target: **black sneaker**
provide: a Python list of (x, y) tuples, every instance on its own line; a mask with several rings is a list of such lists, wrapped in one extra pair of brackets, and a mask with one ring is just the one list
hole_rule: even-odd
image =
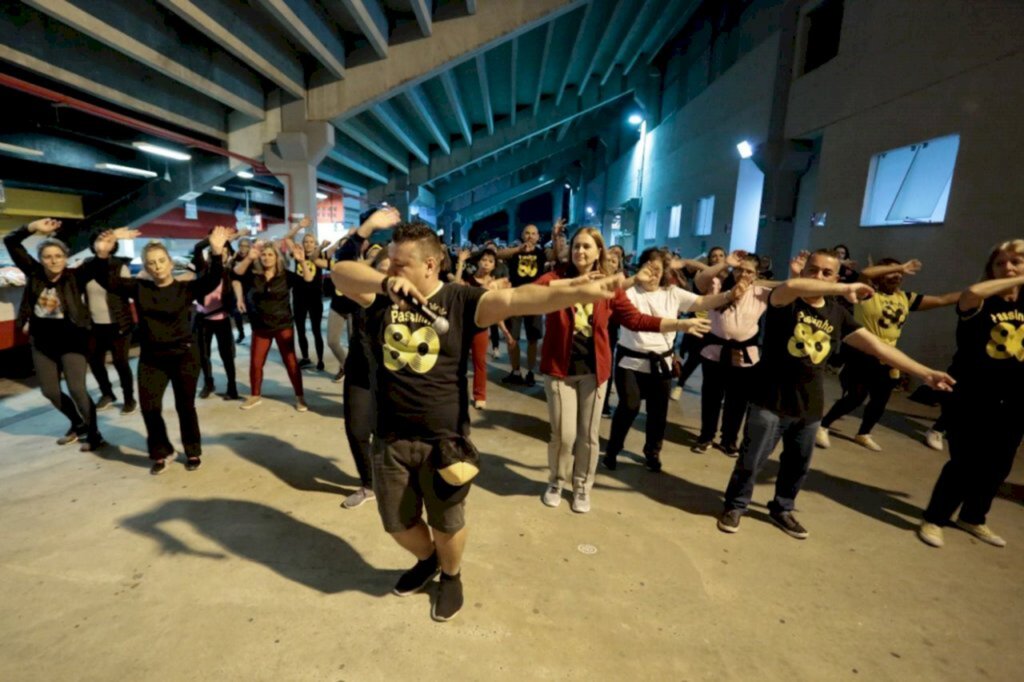
[(656, 454), (651, 455), (645, 455), (647, 469), (652, 472), (655, 473), (661, 472), (662, 468), (662, 464), (660, 459), (660, 455)]
[(731, 509), (723, 512), (719, 518), (717, 524), (719, 530), (726, 533), (736, 533), (739, 528), (742, 512), (737, 509)]
[(524, 381), (524, 385), (528, 387), (532, 387), (536, 385), (535, 377), (532, 371), (528, 371), (525, 377)]
[(402, 597), (411, 595), (419, 591), (429, 584), (440, 571), (436, 551), (430, 558), (416, 562), (414, 567), (402, 574), (393, 589), (394, 594)]
[(611, 409), (607, 408), (603, 408), (602, 411), (602, 415), (601, 415), (603, 419), (611, 419), (613, 416)]
[(205, 399), (209, 398), (214, 391), (214, 387), (211, 385), (205, 385), (199, 394), (199, 399)]
[(228, 401), (241, 400), (241, 396), (237, 393), (237, 389), (236, 391), (229, 391), (222, 395), (222, 399)]
[(695, 445), (691, 447), (691, 452), (702, 454), (707, 452), (711, 446), (711, 441), (698, 441)]
[(461, 610), (464, 600), (461, 579), (461, 573), (454, 576), (450, 576), (442, 572), (436, 599), (431, 610), (431, 616), (435, 621), (442, 622), (451, 620)]
[(176, 456), (172, 454), (162, 459), (155, 460), (152, 465), (150, 471), (151, 475), (159, 475), (163, 473)]
[(617, 457), (607, 454), (602, 457), (600, 461), (603, 466), (607, 469), (613, 471), (617, 470)]
[(738, 449), (735, 445), (729, 444), (727, 445), (721, 445), (720, 448), (723, 453), (727, 456), (732, 457), (738, 457)]
[(786, 533), (792, 537), (799, 539), (806, 539), (810, 533), (798, 522), (791, 512), (787, 511), (770, 511), (769, 515), (772, 521)]
[(187, 458), (185, 467), (187, 471), (194, 471), (201, 467), (202, 462), (200, 457), (195, 456), (193, 457), (189, 457)]
[(77, 433), (73, 430), (69, 430), (67, 433), (56, 441), (58, 445), (67, 445), (72, 444), (78, 441), (79, 437)]
[(308, 358), (301, 358), (298, 363), (298, 367), (303, 368), (313, 365), (310, 359)]
[(524, 385), (524, 381), (523, 377), (519, 373), (511, 372), (500, 380), (502, 384), (509, 385)]
[(96, 451), (107, 445), (106, 441), (101, 436), (88, 440), (80, 446), (80, 452), (91, 452)]
[(102, 411), (110, 407), (114, 404), (116, 400), (115, 396), (111, 395), (103, 395), (97, 403), (95, 407), (96, 411)]
[(317, 362), (316, 369), (319, 371), (323, 372), (325, 368), (325, 364), (322, 360)]
[(120, 413), (122, 415), (129, 415), (134, 413), (137, 409), (137, 402), (133, 399), (127, 399), (124, 403)]

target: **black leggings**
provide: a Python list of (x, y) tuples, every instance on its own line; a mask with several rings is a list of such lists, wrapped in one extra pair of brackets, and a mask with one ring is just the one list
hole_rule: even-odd
[(235, 351), (234, 340), (230, 317), (218, 320), (201, 319), (197, 321), (196, 330), (202, 373), (205, 387), (214, 388), (214, 382), (212, 368), (212, 340), (216, 338), (220, 357), (225, 370), (227, 381), (227, 394), (232, 395), (237, 395), (236, 378), (236, 371), (234, 361)]
[(1010, 474), (1016, 453), (1024, 436), (1024, 403), (994, 402), (985, 395), (957, 396), (952, 404), (944, 408), (943, 415), (946, 419), (950, 459), (943, 468), (935, 486), (924, 519), (931, 523), (942, 525), (949, 521), (954, 511), (960, 506), (959, 519), (971, 524), (983, 524), (1000, 486)]
[(647, 415), (644, 454), (649, 457), (656, 457), (660, 455), (667, 423), (667, 414), (672, 382), (670, 376), (658, 375), (616, 367), (615, 381), (619, 399), (612, 421), (611, 433), (606, 452), (607, 456), (613, 458), (623, 449), (624, 441), (639, 411), (641, 402), (645, 400)]
[(844, 415), (848, 414), (858, 407), (867, 399), (868, 403), (864, 410), (861, 425), (857, 435), (869, 435), (874, 426), (880, 421), (897, 381), (890, 376), (890, 369), (877, 360), (851, 348), (847, 348), (844, 353), (844, 365), (840, 375), (843, 395), (832, 407), (822, 421), (820, 426), (827, 428)]
[(311, 324), (318, 362), (323, 360), (324, 344), (322, 332), (323, 305), (321, 296), (297, 295), (293, 297), (295, 322), (301, 358), (304, 360), (309, 358), (308, 345), (305, 330), (307, 314)]
[(202, 454), (201, 437), (195, 403), (195, 395), (200, 371), (198, 353), (193, 346), (185, 353), (147, 357), (145, 350), (140, 357), (138, 367), (139, 397), (141, 410), (147, 432), (147, 445), (150, 459), (157, 460), (174, 455), (174, 448), (169, 440), (165, 422), (162, 416), (162, 399), (168, 384), (172, 386), (179, 422), (182, 444), (187, 457), (198, 457)]
[[(39, 381), (42, 394), (70, 420), (72, 430), (79, 436), (87, 438), (89, 443), (96, 444), (101, 440), (97, 427), (95, 406), (88, 393), (86, 386), (87, 360), (83, 353), (68, 352), (56, 355), (44, 352), (33, 344), (32, 353), (35, 370)], [(67, 385), (70, 397), (61, 390), (60, 381), (62, 374)]]
[(359, 377), (360, 370), (352, 371), (347, 367), (346, 376), (343, 392), (343, 405), (346, 435), (356, 466), (363, 487), (372, 488), (372, 466), (371, 462), (372, 446), (372, 434), (376, 424), (376, 407), (367, 377)]
[[(728, 447), (737, 447), (739, 443), (740, 428), (743, 421), (752, 387), (753, 367), (741, 367), (710, 360), (705, 358), (702, 365), (703, 377), (701, 396), (701, 430), (698, 442), (712, 442), (719, 428), (719, 418), (721, 414), (721, 444)], [(725, 348), (722, 353), (730, 353)]]
[(112, 361), (119, 378), (125, 403), (134, 399), (134, 380), (129, 361), (131, 338), (131, 332), (121, 333), (117, 324), (99, 324), (93, 323), (88, 339), (88, 360), (91, 371), (99, 386), (102, 396), (114, 396), (113, 388), (108, 376), (106, 365), (106, 352), (111, 352)]

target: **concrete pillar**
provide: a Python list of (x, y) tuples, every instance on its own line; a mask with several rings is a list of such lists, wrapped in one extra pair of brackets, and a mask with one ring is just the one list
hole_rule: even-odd
[(282, 106), (282, 131), (273, 142), (264, 146), (264, 164), (285, 185), (286, 211), (287, 216), (301, 214), (313, 218), (316, 235), (320, 240), (320, 232), (316, 225), (317, 205), (317, 167), (334, 145), (334, 126), (325, 121), (306, 121), (305, 116), (305, 101), (299, 100)]
[(504, 209), (508, 216), (508, 244), (520, 237), (521, 229), (517, 222), (517, 215), (518, 203), (510, 203), (505, 205)]

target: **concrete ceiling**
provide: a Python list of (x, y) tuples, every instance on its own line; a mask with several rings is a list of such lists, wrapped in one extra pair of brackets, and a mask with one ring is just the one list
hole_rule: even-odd
[[(0, 73), (81, 98), (102, 108), (228, 150), (257, 157), (280, 128), (279, 106), (305, 98), (308, 119), (329, 121), (337, 128), (336, 145), (318, 170), (321, 180), (355, 193), (381, 196), (400, 187), (427, 186), (443, 201), (454, 200), (478, 187), (554, 156), (567, 162), (608, 124), (607, 111), (619, 111), (661, 84), (649, 74), (651, 62), (701, 5), (697, 0), (149, 0), (29, 0), (0, 3)], [(42, 179), (99, 193), (103, 202), (114, 199), (128, 185), (154, 186), (147, 214), (178, 201), (178, 188), (97, 173), (94, 165), (112, 155), (131, 165), (165, 165), (140, 155), (130, 144), (140, 133), (89, 114), (57, 116), (52, 103), (19, 110), (7, 105), (14, 91), (2, 86), (6, 113), (0, 141), (48, 148), (44, 159), (0, 151), (0, 178), (30, 185)], [(190, 182), (203, 190), (231, 178), (238, 161), (192, 149), (195, 168)], [(140, 214), (125, 209), (101, 216), (136, 223)], [(48, 174), (39, 164), (66, 171)]]

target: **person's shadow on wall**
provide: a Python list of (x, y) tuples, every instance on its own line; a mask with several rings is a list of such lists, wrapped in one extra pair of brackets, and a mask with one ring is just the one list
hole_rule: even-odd
[(183, 499), (166, 502), (150, 511), (121, 520), (123, 527), (159, 542), (165, 553), (182, 554), (218, 560), (226, 559), (225, 554), (194, 549), (161, 526), (167, 521), (183, 521), (233, 555), (258, 563), (287, 579), (326, 594), (354, 591), (380, 597), (388, 593), (399, 572), (379, 570), (370, 565), (344, 540), (265, 505), (239, 500), (213, 498), (209, 499)]

